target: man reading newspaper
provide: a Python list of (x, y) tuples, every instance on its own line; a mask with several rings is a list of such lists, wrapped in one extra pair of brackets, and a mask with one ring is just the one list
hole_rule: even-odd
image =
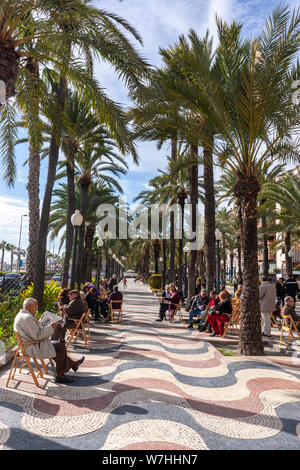
[(26, 350), (29, 357), (34, 357), (40, 359), (48, 359), (52, 358), (56, 363), (56, 370), (55, 383), (59, 383), (68, 384), (74, 381), (73, 379), (65, 375), (71, 368), (75, 373), (84, 360), (84, 355), (80, 360), (76, 361), (67, 356), (64, 339), (56, 339), (51, 342), (50, 337), (53, 337), (55, 331), (59, 330), (62, 326), (63, 319), (60, 317), (50, 312), (45, 312), (40, 322), (35, 316), (38, 310), (38, 304), (36, 299), (30, 298), (23, 301), (23, 308), (16, 316), (14, 322), (14, 329), (19, 335), (22, 342), (39, 341), (39, 343), (30, 345)]

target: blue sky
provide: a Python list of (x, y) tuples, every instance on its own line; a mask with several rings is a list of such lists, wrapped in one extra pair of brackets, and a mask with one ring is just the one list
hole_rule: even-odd
[[(244, 35), (250, 37), (256, 36), (264, 26), (265, 19), (279, 2), (274, 0), (121, 0), (93, 0), (95, 6), (118, 14), (123, 17), (137, 29), (143, 39), (144, 47), (134, 42), (141, 54), (153, 65), (160, 65), (159, 47), (165, 48), (176, 41), (179, 35), (188, 33), (190, 28), (194, 28), (200, 35), (204, 35), (208, 28), (211, 34), (216, 32), (215, 19), (216, 14), (223, 19), (229, 21), (234, 19), (242, 22)], [(0, 183), (0, 240), (5, 240), (10, 243), (18, 244), (20, 221), (21, 215), (27, 213), (27, 193), (26, 189), (28, 168), (22, 164), (28, 156), (27, 146), (22, 144), (17, 151), (18, 175), (14, 188), (8, 189), (1, 178)], [(130, 161), (130, 167), (126, 176), (121, 178), (121, 183), (124, 189), (124, 194), (130, 203), (138, 193), (146, 188), (149, 180), (156, 175), (158, 168), (164, 169), (166, 165), (166, 156), (170, 153), (167, 144), (161, 151), (157, 150), (155, 143), (140, 143), (138, 147), (140, 162), (138, 167)], [(110, 97), (125, 107), (130, 106), (125, 87), (116, 77), (111, 67), (103, 63), (96, 63), (95, 74), (102, 87), (106, 89)], [(40, 197), (42, 200), (45, 186), (47, 167), (43, 161), (41, 176)], [(21, 247), (26, 248), (28, 241), (28, 225), (26, 217), (23, 224), (22, 242)], [(287, 3), (291, 6), (298, 6), (300, 1), (292, 0)], [(54, 246), (57, 252), (58, 241)]]

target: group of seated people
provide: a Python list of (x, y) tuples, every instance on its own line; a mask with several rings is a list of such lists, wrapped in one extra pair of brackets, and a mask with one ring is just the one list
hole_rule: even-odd
[(163, 290), (160, 304), (159, 317), (156, 321), (160, 322), (167, 319), (166, 314), (168, 311), (169, 315), (168, 321), (173, 321), (176, 309), (179, 303), (182, 302), (183, 298), (182, 294), (178, 292), (175, 286), (175, 282), (171, 284), (166, 286), (164, 292)]
[(199, 315), (198, 331), (203, 332), (210, 332), (212, 336), (222, 336), (223, 334), (224, 324), (230, 320), (230, 316), (232, 313), (232, 309), (231, 296), (227, 290), (224, 287), (218, 295), (217, 295), (216, 291), (211, 291), (208, 297), (206, 290), (202, 288), (201, 292), (193, 298), (189, 311), (189, 323), (187, 328), (193, 328), (193, 321), (194, 317)]
[[(38, 359), (53, 359), (56, 364), (56, 368), (55, 383), (69, 384), (73, 382), (72, 378), (65, 375), (71, 369), (76, 372), (85, 359), (84, 355), (79, 361), (75, 361), (67, 355), (65, 337), (67, 330), (76, 328), (76, 324), (75, 320), (81, 319), (83, 313), (87, 313), (90, 308), (94, 319), (99, 319), (99, 312), (108, 323), (108, 307), (111, 301), (114, 301), (114, 308), (119, 309), (123, 296), (118, 289), (117, 275), (113, 275), (112, 282), (105, 280), (100, 282), (99, 290), (93, 285), (89, 284), (85, 285), (82, 291), (66, 289), (62, 289), (58, 299), (58, 303), (61, 316), (61, 320), (46, 326), (35, 316), (38, 311), (38, 304), (36, 300), (32, 298), (26, 299), (23, 303), (23, 308), (16, 316), (14, 322), (14, 331), (18, 333), (22, 343), (37, 341), (39, 342), (28, 346), (26, 352), (28, 356)], [(108, 291), (111, 286), (112, 290)]]
[[(122, 305), (115, 302), (123, 300), (123, 294), (119, 291), (118, 284), (117, 275), (113, 275), (110, 281), (105, 278), (99, 282), (99, 289), (93, 284), (87, 283), (83, 286), (83, 290), (79, 294), (81, 299), (85, 306), (85, 311), (90, 310), (94, 321), (104, 320), (107, 324), (108, 320), (109, 306), (111, 301), (115, 301), (114, 306), (117, 310)], [(65, 307), (69, 302), (69, 288), (65, 288), (61, 290), (58, 300), (58, 302), (60, 309), (65, 309)]]

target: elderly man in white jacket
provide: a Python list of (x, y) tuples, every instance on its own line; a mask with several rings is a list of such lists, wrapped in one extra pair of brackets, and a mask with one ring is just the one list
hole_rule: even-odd
[(57, 341), (53, 344), (51, 343), (50, 338), (53, 334), (58, 323), (53, 323), (49, 326), (43, 326), (35, 316), (35, 315), (38, 310), (38, 304), (36, 300), (32, 298), (24, 300), (23, 308), (16, 316), (14, 322), (14, 329), (19, 335), (22, 342), (39, 341), (39, 343), (31, 345), (26, 349), (27, 356), (42, 359), (46, 359), (53, 358), (56, 363), (56, 373), (55, 382), (67, 384), (73, 382), (73, 380), (65, 375), (71, 368), (76, 372), (83, 361), (84, 357), (77, 361), (73, 361), (67, 354), (64, 341)]
[(259, 287), (259, 296), (260, 308), (262, 316), (264, 329), (263, 335), (270, 337), (271, 335), (271, 328), (270, 313), (274, 312), (276, 308), (276, 289), (275, 285), (269, 282), (267, 278), (263, 275), (261, 284)]

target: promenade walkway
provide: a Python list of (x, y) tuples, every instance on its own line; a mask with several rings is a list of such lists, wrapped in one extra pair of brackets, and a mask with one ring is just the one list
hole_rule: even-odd
[(0, 369), (0, 449), (107, 449), (175, 449), (180, 450), (193, 449), (300, 449), (300, 358), (256, 358), (224, 357), (213, 345), (202, 339), (197, 330), (190, 331), (179, 320), (172, 324), (155, 322), (158, 310), (158, 301), (145, 286), (131, 281), (124, 291), (124, 320), (122, 324), (94, 323), (92, 330), (92, 338), (87, 348), (81, 342), (69, 351), (75, 359), (85, 355), (86, 360), (74, 376), (74, 383), (70, 386), (54, 384), (51, 374), (40, 381), (42, 388), (34, 387), (26, 372), (16, 376), (7, 390), (5, 384), (9, 367)]

